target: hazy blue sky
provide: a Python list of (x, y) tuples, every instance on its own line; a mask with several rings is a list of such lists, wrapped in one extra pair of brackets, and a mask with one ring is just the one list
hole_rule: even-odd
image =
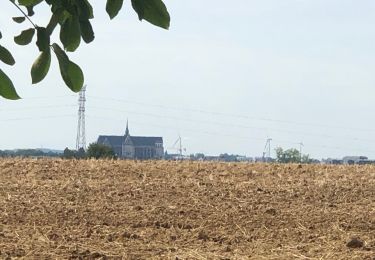
[[(304, 142), (304, 152), (317, 158), (350, 155), (367, 155), (375, 159), (375, 73), (375, 2), (371, 0), (240, 0), (235, 2), (207, 0), (171, 1), (166, 2), (172, 18), (170, 31), (166, 31), (138, 21), (127, 0), (120, 16), (111, 22), (104, 11), (105, 1), (91, 1), (95, 8), (94, 28), (97, 39), (90, 45), (82, 44), (76, 53), (70, 55), (71, 59), (80, 65), (85, 73), (87, 88), (86, 130), (88, 142), (94, 142), (99, 134), (123, 135), (127, 117), (129, 119), (130, 133), (134, 135), (164, 136), (165, 149), (171, 152), (173, 144), (181, 134), (187, 153), (203, 152), (211, 155), (225, 152), (261, 156), (267, 137), (273, 138), (272, 146), (297, 147), (299, 142)], [(0, 66), (12, 77), (22, 100), (18, 101), (0, 100), (0, 149), (45, 147), (61, 149), (75, 146), (77, 119), (77, 96), (65, 87), (59, 74), (56, 58), (48, 76), (42, 83), (32, 86), (29, 73), (31, 65), (38, 54), (35, 46), (19, 47), (12, 42), (12, 37), (30, 26), (26, 23), (19, 25), (12, 22), (10, 17), (19, 15), (16, 9), (7, 3), (3, 3), (0, 13), (0, 23), (3, 36), (0, 43), (12, 49), (17, 62), (15, 67)], [(46, 24), (46, 17), (35, 17), (35, 22), (41, 25)]]

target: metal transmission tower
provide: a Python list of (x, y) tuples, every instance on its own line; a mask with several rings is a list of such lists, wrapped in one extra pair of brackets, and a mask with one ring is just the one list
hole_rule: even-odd
[(177, 152), (178, 151), (181, 158), (182, 158), (182, 140), (180, 135), (179, 137), (173, 145), (174, 146), (171, 146), (175, 148), (177, 143), (178, 145), (179, 143), (179, 148), (177, 148)]
[[(186, 151), (186, 148), (183, 148), (182, 143), (182, 139), (180, 135), (179, 137), (173, 145), (172, 148), (177, 150), (179, 155), (179, 158), (182, 159), (183, 159), (183, 151), (187, 152)], [(178, 143), (178, 148), (176, 148), (176, 146)]]
[(265, 145), (263, 153), (263, 162), (268, 162), (269, 159), (270, 161), (271, 155), (271, 143), (272, 139), (270, 138), (268, 138)]
[(78, 123), (77, 132), (76, 147), (77, 151), (81, 148), (82, 148), (86, 151), (86, 145), (85, 126), (85, 105), (86, 97), (85, 99), (86, 84), (85, 87), (84, 85), (79, 93), (79, 97), (78, 101), (79, 105), (78, 116)]

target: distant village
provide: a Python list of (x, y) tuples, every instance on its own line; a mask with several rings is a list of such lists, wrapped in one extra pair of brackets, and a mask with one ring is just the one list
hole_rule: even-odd
[[(184, 156), (181, 158), (179, 154), (166, 154), (165, 159), (168, 160), (180, 160), (205, 161), (232, 162), (238, 162), (261, 163), (278, 163), (277, 158), (249, 157), (240, 155), (226, 154), (221, 154), (217, 156), (206, 156), (200, 153), (196, 153), (198, 154), (193, 154), (188, 156)], [(346, 156), (341, 159), (334, 159), (330, 158), (319, 160), (315, 159), (310, 161), (309, 164), (327, 164), (338, 165), (371, 164), (375, 164), (375, 160), (370, 160), (365, 156)]]
[(76, 146), (76, 150), (71, 150), (65, 147), (65, 150), (37, 149), (26, 149), (0, 150), (0, 157), (31, 157), (35, 158), (46, 157), (57, 157), (69, 159), (81, 159), (92, 158), (91, 154), (95, 154), (95, 158), (105, 158), (135, 160), (169, 160), (178, 161), (182, 160), (199, 161), (230, 162), (265, 163), (289, 163), (330, 164), (334, 165), (375, 164), (375, 160), (371, 160), (366, 156), (346, 156), (341, 159), (333, 158), (321, 159), (323, 160), (311, 159), (308, 155), (304, 155), (295, 149), (289, 149), (284, 152), (292, 151), (293, 157), (289, 157), (288, 160), (283, 160), (278, 153), (276, 159), (270, 156), (270, 147), (267, 155), (266, 153), (259, 157), (250, 157), (243, 155), (232, 154), (224, 153), (216, 156), (197, 153), (188, 155), (184, 154), (181, 144), (177, 149), (178, 153), (170, 153), (164, 149), (163, 137), (134, 136), (130, 134), (129, 126), (127, 121), (124, 135), (100, 135), (95, 143), (91, 144), (88, 149), (99, 149), (96, 147), (106, 147), (110, 152), (110, 156), (107, 155), (102, 157), (100, 150), (90, 153), (83, 147)]
[[(230, 154), (226, 153), (214, 156), (201, 153), (186, 155), (182, 155), (178, 153), (169, 153), (166, 151), (161, 157), (155, 158), (139, 159), (141, 158), (120, 158), (116, 157), (116, 159), (151, 160), (166, 160), (177, 161), (181, 160), (200, 161), (225, 162), (236, 162), (259, 163), (279, 163), (276, 158), (250, 157), (242, 155)], [(54, 158), (58, 157), (63, 158), (67, 158), (64, 154), (64, 150), (36, 149), (16, 149), (12, 150), (0, 150), (0, 157), (12, 157), (49, 158)], [(346, 156), (341, 159), (336, 159), (330, 158), (319, 160), (315, 159), (309, 162), (309, 164), (317, 164), (340, 165), (354, 165), (375, 164), (375, 160), (371, 160), (365, 156)], [(87, 158), (83, 155), (75, 157), (70, 155), (68, 159), (74, 158), (79, 159)]]

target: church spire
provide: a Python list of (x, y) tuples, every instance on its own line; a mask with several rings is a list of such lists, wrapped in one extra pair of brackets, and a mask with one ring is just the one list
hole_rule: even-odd
[(129, 134), (128, 124), (128, 120), (127, 118), (126, 127), (125, 136), (128, 136)]

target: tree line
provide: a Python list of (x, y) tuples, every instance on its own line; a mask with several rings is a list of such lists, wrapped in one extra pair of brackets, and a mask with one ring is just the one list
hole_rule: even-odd
[(101, 158), (108, 159), (115, 159), (117, 158), (114, 152), (111, 147), (95, 143), (91, 143), (88, 147), (86, 151), (82, 148), (78, 150), (72, 150), (68, 148), (64, 149), (63, 153), (58, 152), (54, 151), (45, 151), (42, 149), (28, 149), (6, 150), (0, 150), (0, 157), (52, 157), (68, 159), (86, 159), (90, 158), (101, 159)]
[[(0, 150), (0, 157), (58, 157), (66, 159), (87, 159), (91, 158), (100, 159), (117, 159), (116, 155), (111, 147), (104, 145), (95, 143), (91, 143), (88, 147), (86, 151), (82, 148), (78, 150), (75, 150), (67, 148), (64, 149), (63, 153), (53, 152), (55, 151), (44, 151), (41, 149), (29, 149), (7, 150)], [(320, 161), (310, 158), (309, 154), (301, 154), (297, 149), (293, 148), (288, 149), (284, 150), (283, 148), (279, 147), (275, 149), (276, 155), (276, 163), (315, 163)], [(237, 155), (222, 154), (218, 158), (224, 161), (238, 161)], [(191, 155), (190, 159), (194, 160), (195, 159), (205, 158), (204, 154), (197, 154), (195, 155)], [(168, 158), (166, 152), (166, 160)]]
[(58, 156), (58, 153), (51, 151), (45, 151), (38, 149), (19, 149), (17, 150), (0, 150), (0, 157), (54, 157)]
[(63, 153), (62, 158), (69, 159), (84, 159), (88, 158), (103, 159), (117, 159), (117, 157), (112, 148), (108, 146), (100, 144), (95, 143), (91, 143), (88, 147), (86, 151), (82, 148), (78, 150), (71, 150), (67, 148), (66, 147)]

